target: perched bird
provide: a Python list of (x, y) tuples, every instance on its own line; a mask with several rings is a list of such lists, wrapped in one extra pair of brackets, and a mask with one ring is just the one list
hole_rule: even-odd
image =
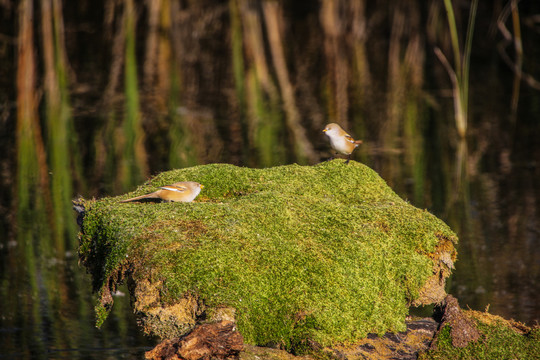
[(336, 123), (329, 123), (323, 131), (328, 137), (330, 140), (331, 147), (338, 153), (348, 155), (347, 164), (349, 163), (351, 154), (362, 142), (362, 140), (358, 140), (356, 141)]
[(119, 202), (130, 202), (148, 199), (162, 200), (168, 202), (190, 202), (194, 200), (199, 194), (201, 190), (204, 186), (196, 182), (187, 181), (185, 182), (178, 182), (171, 185), (162, 186), (159, 190), (148, 194), (136, 197), (121, 201)]

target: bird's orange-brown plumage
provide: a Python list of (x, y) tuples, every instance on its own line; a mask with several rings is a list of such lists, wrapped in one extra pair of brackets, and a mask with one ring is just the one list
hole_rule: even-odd
[(328, 137), (330, 141), (331, 146), (336, 152), (344, 155), (348, 155), (347, 164), (349, 161), (352, 153), (361, 143), (362, 145), (362, 140), (354, 140), (352, 136), (342, 129), (337, 123), (331, 123), (327, 125), (323, 131)]
[(159, 190), (153, 192), (148, 194), (120, 201), (123, 203), (128, 202), (133, 202), (148, 199), (152, 199), (170, 202), (191, 202), (197, 197), (204, 185), (194, 182), (178, 182), (171, 185), (162, 186)]

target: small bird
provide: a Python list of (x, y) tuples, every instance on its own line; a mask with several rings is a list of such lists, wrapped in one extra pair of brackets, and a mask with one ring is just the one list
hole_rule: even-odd
[(358, 140), (356, 141), (336, 123), (331, 123), (325, 126), (325, 129), (322, 131), (329, 137), (331, 146), (336, 152), (341, 154), (348, 155), (347, 164), (349, 163), (352, 152), (361, 144), (362, 144), (362, 140)]
[(171, 185), (162, 186), (159, 190), (148, 194), (136, 197), (121, 201), (122, 203), (148, 199), (161, 200), (167, 202), (191, 202), (196, 198), (204, 187), (203, 185), (196, 182), (187, 181), (185, 182), (178, 182)]

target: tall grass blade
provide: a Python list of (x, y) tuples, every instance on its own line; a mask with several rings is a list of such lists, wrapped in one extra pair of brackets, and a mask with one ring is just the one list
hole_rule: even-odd
[(478, 3), (478, 0), (472, 0), (469, 15), (466, 37), (466, 40), (463, 55), (463, 63), (462, 88), (463, 88), (461, 94), (462, 98), (462, 102), (464, 105), (464, 110), (465, 114), (468, 114), (469, 87), (470, 60), (472, 49), (472, 43)]
[(461, 67), (461, 63), (462, 61), (459, 41), (457, 29), (457, 25), (453, 8), (452, 1), (450, 0), (444, 0), (444, 3), (446, 11), (448, 22), (454, 59), (455, 72), (458, 74), (462, 74)]
[(451, 0), (444, 0), (451, 38), (452, 47), (454, 55), (454, 69), (449, 65), (442, 52), (436, 50), (437, 55), (447, 70), (451, 79), (453, 87), (455, 108), (455, 120), (458, 133), (461, 138), (465, 137), (467, 132), (468, 112), (468, 99), (469, 75), (470, 59), (472, 47), (472, 41), (474, 30), (474, 25), (476, 16), (478, 0), (472, 0), (471, 5), (467, 31), (465, 48), (462, 55), (458, 37), (456, 21), (452, 5)]

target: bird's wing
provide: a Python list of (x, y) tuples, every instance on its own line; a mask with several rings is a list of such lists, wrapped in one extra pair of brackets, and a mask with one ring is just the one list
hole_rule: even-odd
[(167, 185), (159, 188), (161, 189), (171, 191), (179, 192), (183, 192), (187, 190), (187, 187), (186, 187), (182, 185)]
[(344, 135), (347, 141), (351, 143), (355, 143), (355, 141), (349, 134), (345, 133)]

